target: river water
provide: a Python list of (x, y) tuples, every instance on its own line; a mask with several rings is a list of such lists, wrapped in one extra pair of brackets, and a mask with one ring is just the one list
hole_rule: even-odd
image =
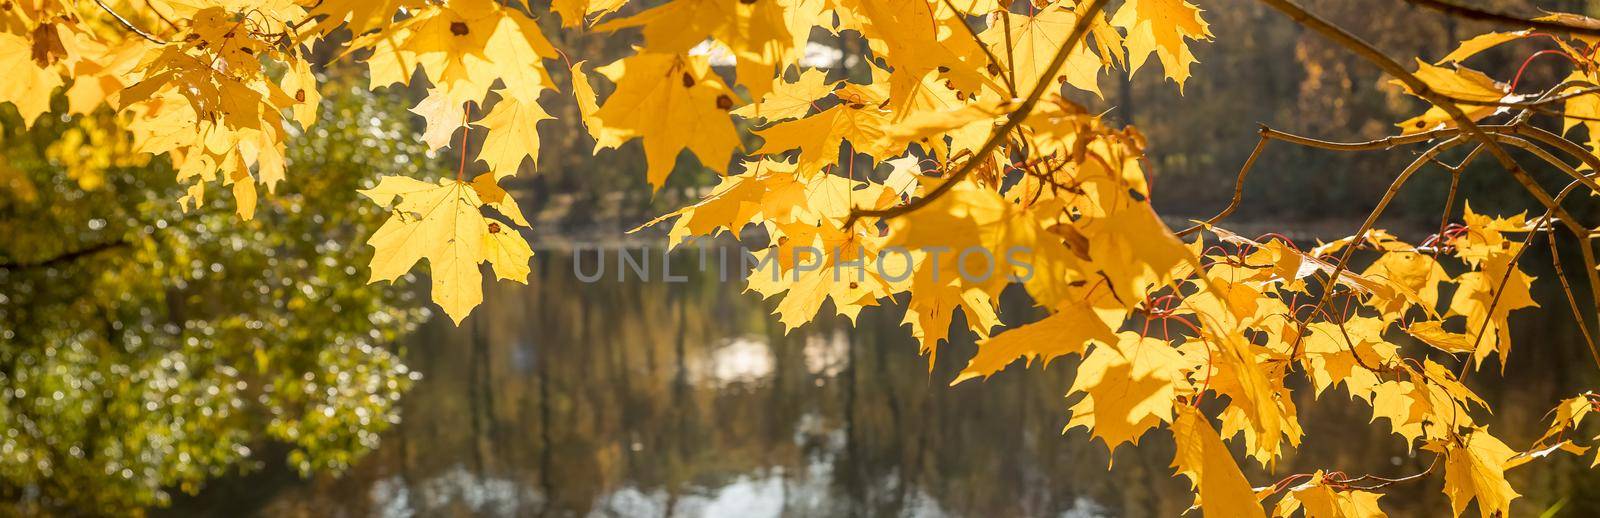
[[(440, 315), (405, 342), (408, 364), (425, 375), (404, 401), (403, 421), (384, 436), (382, 446), (342, 476), (320, 475), (306, 481), (269, 461), (257, 473), (215, 481), (197, 497), (179, 499), (171, 514), (299, 516), (1177, 516), (1192, 503), (1186, 480), (1171, 476), (1171, 435), (1159, 430), (1111, 455), (1080, 428), (1063, 434), (1075, 361), (1063, 360), (1044, 368), (1015, 366), (987, 381), (946, 386), (975, 348), (969, 335), (941, 348), (931, 371), (894, 307), (867, 309), (854, 326), (840, 318), (824, 318), (786, 335), (759, 297), (711, 272), (698, 273), (693, 250), (673, 254), (674, 274), (687, 273), (685, 282), (663, 282), (658, 261), (653, 280), (618, 279), (614, 263), (600, 282), (583, 283), (574, 275), (571, 252), (541, 251), (529, 285), (496, 282), (474, 315), (459, 329)], [(1515, 448), (1530, 444), (1542, 430), (1535, 424), (1556, 400), (1596, 386), (1597, 377), (1553, 282), (1539, 282), (1535, 294), (1549, 309), (1513, 319), (1517, 341), (1503, 382), (1489, 368), (1468, 381), (1498, 412), (1481, 420)], [(1322, 468), (1394, 476), (1425, 470), (1429, 454), (1413, 455), (1383, 424), (1367, 425), (1369, 410), (1339, 390), (1299, 404), (1307, 435), (1301, 448), (1271, 470), (1249, 467), (1246, 474), (1259, 486), (1292, 473)], [(1589, 458), (1566, 457), (1517, 469), (1511, 479), (1522, 494), (1516, 513), (1534, 515), (1561, 504), (1563, 516), (1600, 513), (1600, 471), (1587, 470)], [(1434, 478), (1391, 488), (1381, 502), (1392, 516), (1433, 515), (1449, 506)], [(1001, 318), (1011, 325), (1040, 317), (1022, 297), (1007, 296)], [(593, 255), (583, 255), (584, 268), (593, 271)]]

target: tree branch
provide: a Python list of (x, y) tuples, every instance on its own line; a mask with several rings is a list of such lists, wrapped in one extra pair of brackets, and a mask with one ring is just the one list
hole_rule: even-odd
[(168, 43), (142, 30), (135, 26), (128, 20), (108, 6), (103, 0), (94, 0), (97, 5), (104, 11), (112, 16), (120, 25), (146, 40), (159, 45), (164, 45)]
[(1229, 204), (1219, 213), (1199, 224), (1194, 225), (1175, 234), (1179, 237), (1184, 237), (1201, 229), (1215, 224), (1233, 213), (1241, 203), (1244, 183), (1256, 160), (1264, 151), (1271, 138), (1265, 134), (1269, 129), (1263, 125), (1259, 131), (1262, 135), (1257, 144), (1239, 171), (1234, 184), (1233, 194)]
[[(1542, 189), (1515, 161), (1498, 142), (1481, 128), (1450, 98), (1435, 91), (1426, 83), (1399, 63), (1360, 38), (1308, 12), (1290, 0), (1261, 0), (1267, 5), (1283, 13), (1299, 24), (1318, 33), (1327, 39), (1347, 49), (1377, 66), (1406, 85), (1413, 94), (1423, 98), (1447, 113), (1458, 128), (1482, 143), (1485, 150), (1546, 208), (1555, 211), (1567, 228), (1576, 234), (1587, 235), (1586, 230)], [(1298, 326), (1295, 348), (1297, 353), (1305, 333), (1306, 321), (1302, 321)], [(1593, 268), (1592, 251), (1585, 247), (1587, 268)], [(1326, 291), (1318, 300), (1315, 308), (1320, 309), (1328, 300)], [(1596, 298), (1600, 301), (1600, 289), (1596, 289)], [(1342, 259), (1338, 267), (1345, 266)]]
[(19, 270), (50, 267), (69, 262), (88, 256), (115, 249), (130, 246), (130, 242), (123, 240), (119, 240), (96, 244), (80, 249), (67, 252), (47, 258), (33, 261), (0, 262), (0, 270)]
[(1032, 111), (1047, 89), (1056, 84), (1051, 79), (1059, 72), (1073, 49), (1085, 36), (1092, 21), (1097, 19), (1108, 0), (1091, 0), (1086, 9), (1080, 13), (1068, 37), (1046, 68), (1044, 73), (1026, 99), (1009, 115), (1004, 123), (995, 129), (981, 147), (957, 170), (946, 180), (922, 197), (902, 205), (886, 209), (862, 210), (853, 208), (844, 226), (850, 228), (860, 217), (876, 217), (884, 219), (911, 212), (929, 204), (950, 190), (981, 164), (985, 158), (1003, 143), (1010, 132), (1021, 124)]
[(1600, 37), (1600, 26), (1591, 26), (1579, 25), (1553, 20), (1537, 20), (1470, 7), (1439, 0), (1406, 0), (1407, 2), (1448, 15), (1467, 19), (1490, 22), (1522, 28), (1531, 28)]

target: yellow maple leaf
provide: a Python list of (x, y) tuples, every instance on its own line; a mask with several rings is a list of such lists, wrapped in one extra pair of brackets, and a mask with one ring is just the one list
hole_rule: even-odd
[(562, 26), (569, 28), (578, 27), (584, 24), (587, 19), (603, 17), (619, 9), (626, 4), (628, 0), (552, 0), (551, 9), (561, 16)]
[(457, 325), (482, 301), (482, 275), (478, 265), (488, 261), (501, 278), (525, 283), (532, 251), (525, 240), (511, 227), (483, 214), (481, 208), (487, 204), (504, 206), (510, 199), (491, 181), (464, 182), (446, 178), (435, 184), (400, 176), (384, 176), (376, 187), (359, 191), (381, 205), (393, 207), (393, 214), (367, 241), (375, 250), (371, 264), (371, 282), (396, 280), (421, 259), (429, 260), (432, 298)]
[(397, 11), (403, 8), (413, 9), (423, 4), (422, 0), (322, 0), (314, 3), (308, 12), (312, 16), (323, 17), (309, 28), (310, 32), (325, 34), (338, 27), (341, 23), (346, 24), (354, 35), (362, 35), (372, 30), (385, 28), (392, 24)]
[(1531, 284), (1536, 278), (1525, 274), (1514, 262), (1523, 245), (1504, 236), (1505, 232), (1527, 231), (1525, 219), (1521, 214), (1511, 218), (1494, 218), (1474, 213), (1469, 204), (1464, 209), (1464, 220), (1469, 230), (1453, 241), (1457, 256), (1475, 269), (1456, 277), (1457, 288), (1451, 299), (1447, 316), (1461, 315), (1466, 317), (1465, 337), (1474, 345), (1473, 357), (1478, 367), (1492, 353), (1499, 353), (1503, 369), (1512, 344), (1509, 326), (1509, 313), (1518, 309), (1539, 306), (1531, 294)]
[(888, 79), (889, 98), (903, 100), (911, 96), (912, 91), (922, 86), (930, 72), (937, 72), (942, 79), (934, 82), (941, 84), (947, 79), (956, 90), (974, 92), (995, 86), (995, 79), (980, 73), (987, 61), (980, 42), (974, 41), (959, 24), (967, 23), (956, 12), (943, 8), (940, 3), (921, 0), (839, 0), (833, 5), (845, 28), (855, 29), (868, 39), (869, 47), (876, 55), (881, 55), (895, 71)]
[(991, 338), (979, 342), (978, 351), (952, 384), (975, 378), (992, 376), (1019, 358), (1029, 365), (1036, 359), (1046, 364), (1060, 356), (1083, 352), (1089, 343), (1114, 344), (1119, 340), (1101, 316), (1085, 305), (1070, 305), (1041, 320), (1002, 332)]
[(1500, 32), (1491, 32), (1475, 36), (1464, 41), (1455, 49), (1439, 60), (1438, 63), (1460, 62), (1483, 51), (1507, 42), (1527, 37), (1532, 31), (1527, 29), (1522, 31)]
[(841, 145), (848, 140), (854, 153), (865, 153), (872, 156), (882, 156), (888, 152), (888, 147), (882, 143), (890, 124), (887, 113), (875, 107), (856, 103), (843, 103), (808, 117), (777, 123), (755, 132), (766, 141), (756, 154), (772, 154), (799, 148), (798, 163), (801, 173), (810, 174), (821, 171), (823, 167), (839, 161)]
[(1185, 40), (1210, 40), (1212, 36), (1208, 23), (1203, 20), (1198, 7), (1184, 0), (1129, 0), (1113, 16), (1110, 23), (1127, 31), (1125, 43), (1128, 53), (1130, 76), (1139, 69), (1153, 52), (1161, 63), (1167, 77), (1176, 82), (1181, 90), (1189, 75), (1189, 66), (1197, 61)]
[(1406, 332), (1426, 344), (1443, 351), (1451, 353), (1467, 353), (1474, 352), (1475, 348), (1471, 338), (1462, 333), (1456, 333), (1448, 331), (1443, 328), (1443, 322), (1436, 320), (1426, 320), (1413, 323), (1405, 328)]
[[(1090, 50), (1090, 45), (1084, 40), (1071, 50), (1067, 60), (1055, 77), (1042, 77), (1046, 67), (1056, 55), (1070, 33), (1079, 16), (1060, 3), (1046, 7), (1033, 16), (1014, 15), (998, 19), (998, 23), (986, 29), (980, 36), (993, 54), (999, 57), (1013, 75), (1019, 97), (1031, 91), (1040, 80), (1054, 81), (1058, 78), (1078, 89), (1101, 95), (1098, 85), (1099, 72), (1106, 61)], [(1104, 20), (1095, 20), (1095, 25), (1104, 25)], [(1115, 34), (1102, 31), (1096, 35)], [(1010, 21), (1011, 27), (1005, 27), (1006, 21)], [(1008, 34), (1011, 41), (1005, 41)], [(1013, 58), (1014, 62), (1004, 63)]]
[(733, 0), (678, 0), (654, 7), (631, 17), (609, 21), (596, 26), (596, 30), (613, 31), (628, 27), (642, 27), (647, 52), (676, 54), (689, 51), (709, 38), (725, 46), (734, 55), (738, 81), (749, 89), (751, 94), (758, 98), (770, 91), (779, 59), (788, 56), (795, 41), (784, 18), (786, 7), (774, 1), (756, 2)]
[(1140, 435), (1164, 422), (1171, 422), (1179, 386), (1187, 384), (1181, 369), (1186, 363), (1184, 356), (1165, 340), (1141, 336), (1137, 333), (1126, 331), (1118, 334), (1115, 342), (1096, 347), (1083, 359), (1073, 383), (1072, 392), (1083, 392), (1086, 396), (1072, 407), (1072, 417), (1067, 426), (1068, 430), (1081, 426), (1087, 428), (1093, 436), (1100, 438), (1113, 451), (1123, 443), (1137, 444)]
[(1381, 381), (1375, 370), (1394, 358), (1399, 347), (1382, 340), (1382, 322), (1366, 317), (1354, 317), (1342, 324), (1330, 322), (1314, 322), (1307, 325), (1306, 335), (1302, 342), (1302, 361), (1318, 395), (1334, 385), (1344, 384), (1351, 394), (1364, 393)]
[(827, 96), (838, 86), (837, 82), (826, 81), (827, 73), (820, 69), (812, 68), (802, 71), (795, 82), (783, 82), (776, 84), (772, 90), (764, 95), (756, 102), (743, 106), (731, 112), (737, 116), (775, 122), (803, 116), (816, 106), (817, 102)]
[(511, 96), (500, 100), (485, 117), (471, 124), (490, 129), (478, 153), (478, 159), (485, 161), (497, 180), (515, 175), (524, 158), (532, 158), (533, 166), (537, 166), (539, 147), (539, 137), (536, 126), (539, 121), (551, 118), (538, 103)]
[(1180, 474), (1190, 479), (1191, 486), (1197, 490), (1196, 503), (1209, 516), (1242, 517), (1265, 517), (1265, 510), (1257, 499), (1248, 481), (1211, 424), (1199, 410), (1189, 405), (1179, 405), (1171, 427), (1176, 446), (1176, 450), (1172, 467)]
[(628, 57), (600, 68), (599, 72), (617, 84), (616, 89), (590, 118), (590, 132), (598, 125), (602, 136), (597, 144), (601, 148), (619, 146), (624, 139), (641, 138), (645, 150), (649, 183), (659, 190), (672, 170), (681, 151), (688, 148), (706, 167), (723, 173), (740, 142), (727, 112), (733, 107), (734, 93), (711, 71), (705, 57), (647, 52)]
[[(1458, 65), (1453, 68), (1432, 65), (1418, 59), (1416, 77), (1422, 81), (1434, 92), (1454, 99), (1485, 102), (1514, 101), (1519, 97), (1511, 94), (1509, 86), (1495, 81), (1483, 73)], [(1455, 122), (1446, 111), (1436, 106), (1432, 106), (1422, 114), (1396, 124), (1404, 135), (1455, 126)], [(1459, 104), (1461, 109), (1469, 119), (1475, 121), (1503, 111), (1502, 107), (1483, 104)], [(1401, 86), (1406, 92), (1414, 94), (1407, 85), (1394, 79), (1391, 83)]]
[(1460, 434), (1453, 434), (1447, 438), (1431, 442), (1424, 448), (1443, 455), (1445, 481), (1444, 492), (1449, 496), (1454, 515), (1459, 516), (1473, 500), (1477, 501), (1480, 515), (1486, 518), (1509, 515), (1511, 501), (1521, 496), (1511, 486), (1505, 477), (1508, 462), (1517, 454), (1484, 428), (1473, 427)]
[[(415, 11), (415, 15), (387, 29), (356, 38), (351, 43), (351, 49), (371, 48), (373, 52), (367, 61), (373, 88), (396, 83), (408, 84), (419, 68), (435, 90), (454, 107), (482, 100), (498, 79), (504, 83), (503, 95), (520, 97), (525, 102), (534, 102), (540, 91), (553, 87), (542, 61), (559, 56), (531, 18), (490, 0), (455, 0), (445, 4), (429, 4)], [(429, 124), (450, 124), (449, 120), (439, 121), (430, 120)]]

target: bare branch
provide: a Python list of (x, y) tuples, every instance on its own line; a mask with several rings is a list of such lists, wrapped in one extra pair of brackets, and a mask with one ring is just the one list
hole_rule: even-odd
[(70, 251), (46, 258), (32, 261), (0, 262), (0, 270), (20, 270), (51, 267), (111, 250), (131, 246), (129, 241), (118, 240), (95, 244), (84, 248)]
[(1406, 0), (1410, 3), (1460, 18), (1497, 23), (1522, 28), (1530, 28), (1592, 36), (1600, 36), (1600, 26), (1580, 25), (1554, 20), (1546, 20), (1530, 19), (1437, 0)]
[(1304, 146), (1335, 151), (1364, 151), (1389, 149), (1398, 146), (1425, 142), (1445, 137), (1452, 137), (1460, 134), (1460, 130), (1456, 128), (1447, 128), (1406, 135), (1391, 136), (1369, 141), (1355, 142), (1338, 142), (1324, 140), (1292, 134), (1267, 127), (1262, 127), (1258, 132), (1264, 137), (1292, 143)]
[(1259, 131), (1262, 136), (1240, 170), (1235, 181), (1232, 199), (1224, 209), (1214, 216), (1199, 224), (1194, 225), (1175, 234), (1181, 238), (1220, 221), (1233, 213), (1241, 203), (1244, 183), (1256, 160), (1263, 152), (1270, 140), (1265, 133), (1269, 129), (1262, 125)]
[[(1564, 295), (1588, 347), (1592, 358), (1597, 366), (1600, 366), (1600, 351), (1589, 330), (1587, 323), (1587, 318), (1579, 308), (1575, 293), (1566, 277), (1553, 234), (1547, 241), (1549, 245), (1556, 278), (1562, 287)], [(1580, 240), (1580, 244), (1586, 246), (1588, 245)]]

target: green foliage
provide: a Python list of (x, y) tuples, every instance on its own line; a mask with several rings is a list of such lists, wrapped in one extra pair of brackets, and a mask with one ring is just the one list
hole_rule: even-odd
[[(91, 149), (51, 153), (52, 141), (104, 147), (116, 144), (82, 137), (104, 113), (67, 120), (51, 118), (23, 131), (9, 112), (3, 153), (10, 161), (2, 178), (30, 187), (0, 192), (0, 328), (0, 487), (14, 511), (27, 514), (57, 510), (115, 512), (169, 501), (172, 488), (195, 492), (207, 478), (250, 467), (248, 456), (271, 440), (288, 444), (290, 465), (302, 472), (343, 469), (378, 444), (378, 435), (398, 418), (397, 402), (417, 377), (387, 345), (426, 316), (405, 284), (368, 287), (358, 244), (387, 214), (356, 199), (359, 182), (374, 175), (404, 173), (429, 160), (421, 145), (401, 136), (411, 131), (402, 105), (359, 88), (346, 88), (326, 100), (313, 135), (299, 136), (288, 158), (300, 181), (282, 185), (258, 219), (241, 222), (224, 203), (204, 204), (184, 215), (170, 200), (181, 192), (165, 159), (99, 168), (51, 159), (92, 155)], [(61, 169), (79, 167), (71, 177)]]

